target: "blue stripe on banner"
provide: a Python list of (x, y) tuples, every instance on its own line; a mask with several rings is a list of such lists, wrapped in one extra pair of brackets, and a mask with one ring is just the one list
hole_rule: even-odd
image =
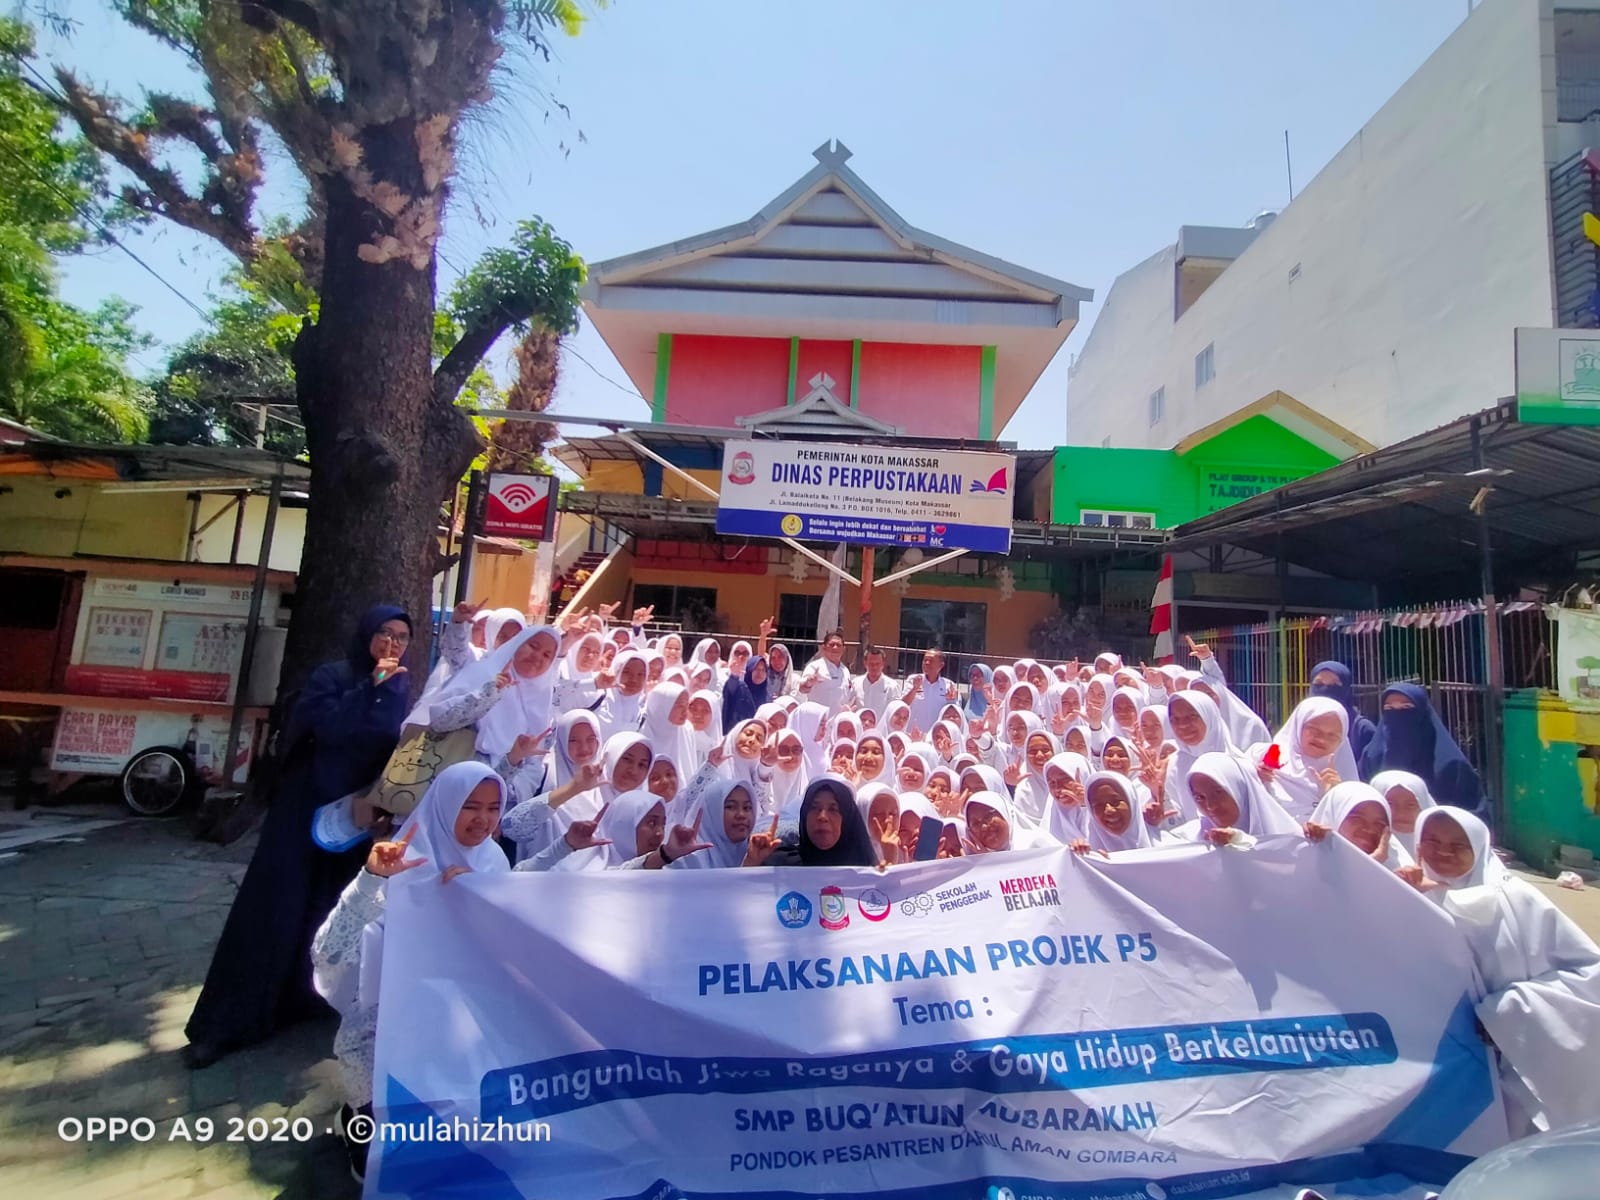
[(1438, 1043), (1433, 1064), (1425, 1085), (1408, 1106), (1400, 1112), (1375, 1141), (1419, 1145), (1449, 1145), (1495, 1101), (1492, 1067), (1486, 1045), (1478, 1034), (1474, 1002), (1465, 994), (1455, 1007)]
[[(1069, 1182), (1052, 1181), (1016, 1176), (986, 1176), (912, 1188), (859, 1191), (826, 1190), (829, 1200), (1003, 1200), (1025, 1196), (1032, 1200), (1148, 1200), (1156, 1196), (1181, 1197), (1185, 1200), (1215, 1200), (1279, 1186), (1339, 1185), (1340, 1195), (1363, 1195), (1359, 1180), (1379, 1185), (1371, 1190), (1392, 1193), (1414, 1183), (1442, 1187), (1472, 1160), (1468, 1157), (1403, 1146), (1372, 1146), (1357, 1151), (1295, 1160), (1280, 1164), (1249, 1166), (1167, 1177), (1152, 1173)], [(737, 1194), (743, 1200), (812, 1200), (816, 1192), (739, 1190), (735, 1192), (687, 1191), (662, 1178), (642, 1191), (610, 1200), (715, 1200)]]
[(1233, 1073), (1358, 1067), (1394, 1063), (1398, 1055), (1390, 1027), (1379, 1014), (1369, 1012), (992, 1039), (844, 1055), (783, 1058), (659, 1056), (623, 1050), (588, 1051), (488, 1072), (481, 1085), (482, 1119), (524, 1122), (614, 1101), (667, 1095), (750, 1094), (833, 1087), (877, 1087), (907, 1090), (972, 1089), (997, 1094), (1071, 1091), (1133, 1082), (1182, 1079)]
[[(890, 519), (811, 513), (786, 513), (718, 507), (715, 529), (720, 534), (779, 538), (788, 536), (827, 541), (845, 541), (858, 544), (892, 544), (938, 549), (963, 548), (982, 552), (1009, 553), (1012, 527)], [(800, 521), (798, 529), (791, 522)]]
[(521, 1200), (523, 1193), (503, 1170), (473, 1148), (474, 1142), (487, 1139), (466, 1136), (445, 1138), (438, 1133), (441, 1126), (454, 1126), (391, 1076), (387, 1076), (386, 1103), (377, 1114), (385, 1126), (378, 1139), (382, 1144), (378, 1182), (379, 1191), (389, 1194), (470, 1200)]

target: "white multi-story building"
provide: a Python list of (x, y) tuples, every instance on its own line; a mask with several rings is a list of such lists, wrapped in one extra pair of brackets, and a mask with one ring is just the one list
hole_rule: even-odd
[(1245, 228), (1183, 227), (1177, 241), (1116, 278), (1069, 376), (1067, 440), (1080, 445), (1163, 448), (1273, 391), (1286, 393), (1375, 444), (1388, 444), (1488, 405), (1513, 391), (1513, 329), (1518, 326), (1595, 327), (1600, 321), (1600, 247), (1583, 236), (1583, 213), (1600, 213), (1600, 0), (1484, 0), (1281, 214), (1263, 214)]

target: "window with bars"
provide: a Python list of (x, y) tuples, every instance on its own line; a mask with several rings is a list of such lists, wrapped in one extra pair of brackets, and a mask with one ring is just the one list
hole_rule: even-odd
[(1146, 512), (1135, 512), (1083, 509), (1080, 513), (1080, 525), (1096, 527), (1139, 529), (1154, 529), (1154, 514)]
[(1214, 353), (1214, 343), (1210, 343), (1195, 356), (1195, 371), (1194, 375), (1195, 385), (1197, 389), (1212, 380), (1215, 376)]

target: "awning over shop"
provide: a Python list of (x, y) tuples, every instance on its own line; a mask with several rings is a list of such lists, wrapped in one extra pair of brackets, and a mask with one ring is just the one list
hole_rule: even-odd
[(1480, 567), (1480, 508), (1486, 518), (1497, 588), (1523, 586), (1574, 573), (1583, 554), (1600, 551), (1600, 428), (1525, 424), (1517, 420), (1514, 400), (1494, 407), (1237, 504), (1174, 530), (1173, 551), (1237, 548), (1339, 578), (1367, 580), (1394, 591), (1475, 595)]

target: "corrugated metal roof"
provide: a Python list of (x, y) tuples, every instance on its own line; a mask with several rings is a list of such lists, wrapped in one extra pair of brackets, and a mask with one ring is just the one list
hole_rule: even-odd
[[(1491, 488), (1485, 502), (1497, 582), (1503, 588), (1570, 571), (1570, 560), (1584, 550), (1600, 550), (1600, 428), (1525, 424), (1517, 422), (1514, 401), (1503, 403), (1181, 526), (1175, 532), (1175, 550), (1229, 544), (1257, 550), (1333, 576), (1384, 582), (1440, 577), (1475, 577), (1479, 566), (1478, 519), (1469, 506), (1482, 488)], [(1476, 437), (1482, 460), (1473, 452)]]
[(304, 483), (311, 478), (308, 464), (253, 448), (182, 446), (73, 444), (49, 440), (30, 440), (20, 445), (0, 445), (0, 457), (14, 461), (29, 460), (46, 468), (53, 463), (94, 461), (108, 463), (115, 469), (120, 482), (168, 482), (179, 483), (225, 478), (249, 479), (265, 482), (279, 476), (287, 482)]

